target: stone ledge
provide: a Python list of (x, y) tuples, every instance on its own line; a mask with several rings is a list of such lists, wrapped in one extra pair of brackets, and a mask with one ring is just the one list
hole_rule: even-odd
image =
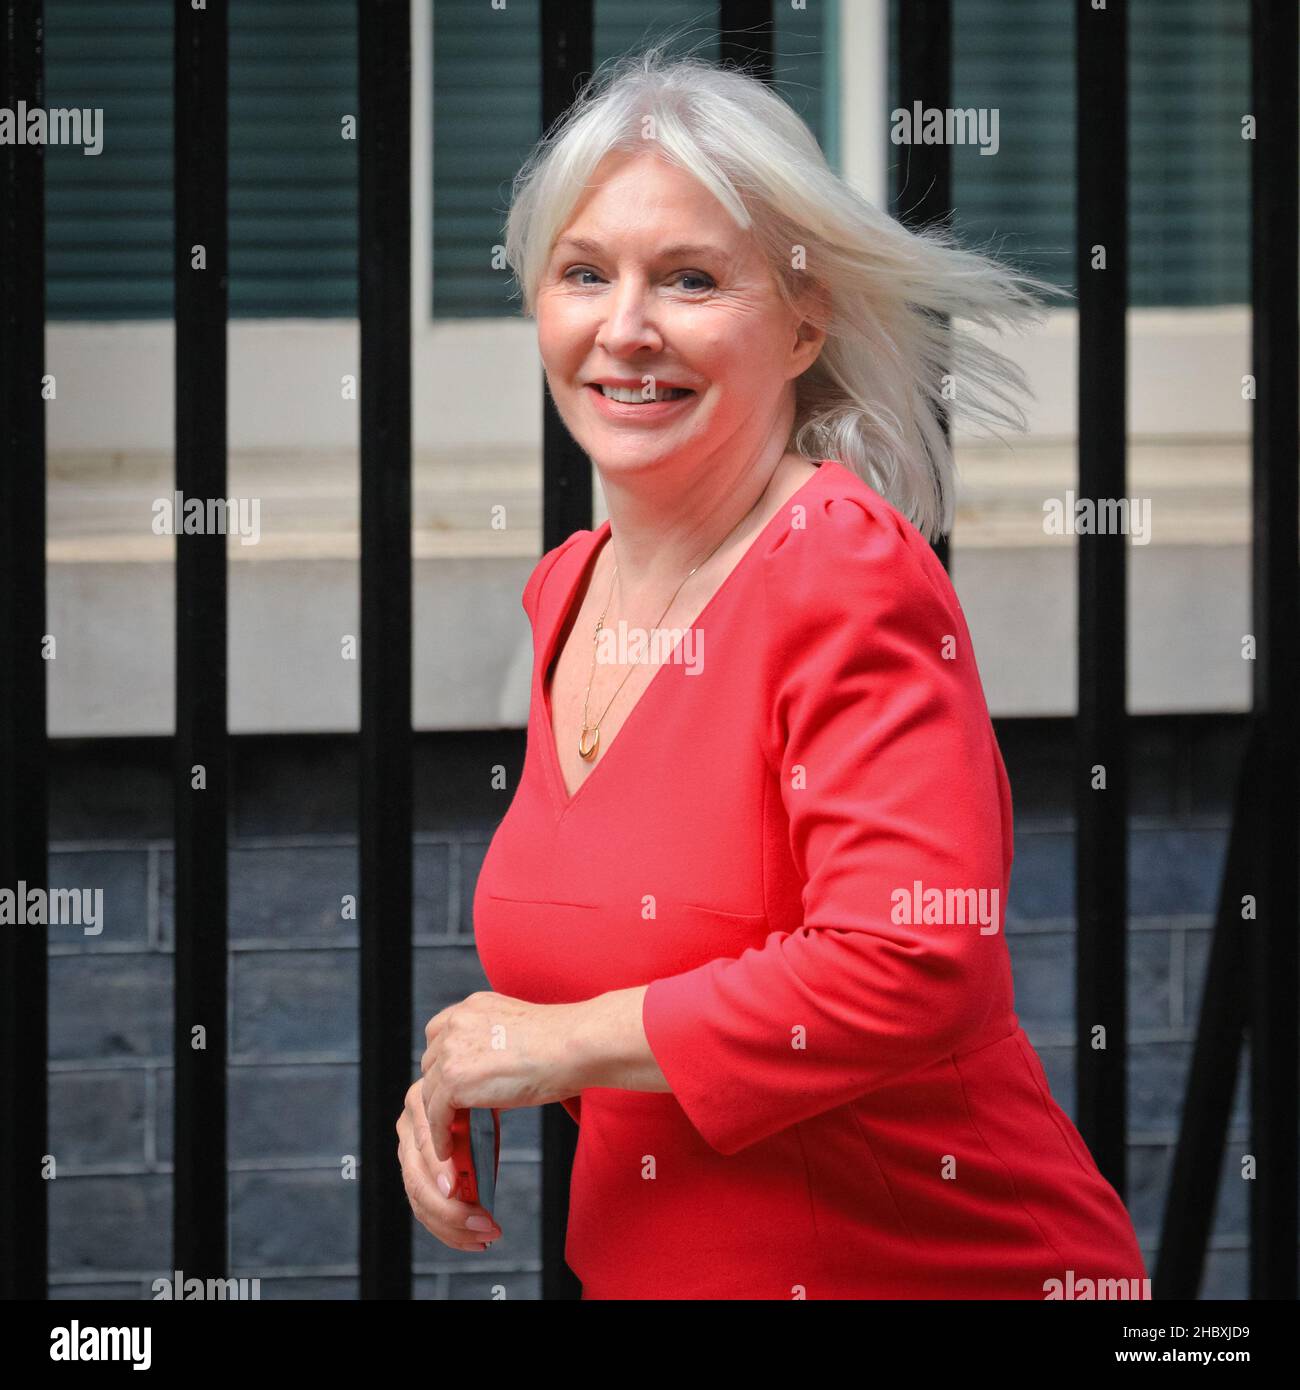
[[(230, 537), (230, 727), (235, 733), (347, 732), (358, 725), (358, 664), (341, 658), (342, 639), (359, 633), (356, 455), (243, 452), (231, 456), (230, 495), (262, 498), (262, 537), (255, 546)], [(60, 454), (51, 459), (49, 491), (49, 629), (59, 644), (50, 668), (50, 732), (58, 737), (171, 733), (174, 620), (174, 539), (152, 533), (152, 499), (171, 494), (172, 457), (160, 454)], [(532, 648), (519, 596), (541, 552), (540, 484), (535, 450), (418, 452), (413, 483), (414, 723), (417, 730), (522, 727), (527, 720)], [(1249, 665), (1240, 658), (1241, 637), (1249, 628), (1249, 458), (1244, 441), (1143, 440), (1133, 444), (1130, 494), (1152, 498), (1152, 544), (1130, 546), (1130, 709), (1135, 713), (1242, 710), (1249, 706)], [(1022, 440), (1011, 445), (958, 443), (963, 499), (953, 540), (952, 575), (974, 638), (990, 711), (996, 716), (1070, 715), (1074, 708), (1077, 541), (1042, 531), (1042, 502), (1073, 486), (1075, 457), (1073, 441)], [(492, 530), (493, 508), (504, 507), (505, 530)]]
[[(515, 558), (540, 554), (540, 466), (535, 451), (492, 449), (418, 452), (414, 457), (412, 551), (415, 558)], [(163, 453), (64, 453), (51, 456), (47, 555), (51, 563), (170, 563), (174, 557), (174, 538), (153, 532), (153, 502), (174, 495), (173, 456)], [(231, 454), (229, 496), (259, 499), (261, 535), (256, 545), (229, 537), (230, 561), (359, 559), (358, 463), (356, 453), (245, 451)], [(1152, 544), (1248, 544), (1250, 531), (1250, 441), (1167, 438), (1134, 440), (1129, 451), (1129, 496), (1151, 500)], [(1069, 439), (1012, 439), (1007, 444), (958, 442), (959, 504), (953, 547), (1068, 546), (1073, 539), (1050, 534), (1043, 527), (1043, 502), (1076, 489), (1076, 445)], [(493, 508), (505, 508), (506, 528), (493, 529)], [(597, 523), (605, 516), (597, 487)]]

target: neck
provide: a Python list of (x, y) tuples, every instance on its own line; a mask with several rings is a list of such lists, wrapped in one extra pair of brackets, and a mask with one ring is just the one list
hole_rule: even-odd
[(627, 600), (639, 595), (669, 595), (693, 567), (700, 565), (729, 539), (738, 541), (760, 523), (765, 499), (780, 486), (787, 473), (802, 462), (797, 455), (785, 453), (783, 443), (766, 447), (758, 457), (703, 467), (695, 465), (688, 476), (679, 471), (649, 477), (601, 477), (610, 519), (609, 549), (618, 568), (618, 589)]

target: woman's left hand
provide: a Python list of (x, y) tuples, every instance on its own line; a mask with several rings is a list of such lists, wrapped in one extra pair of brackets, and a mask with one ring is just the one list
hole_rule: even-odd
[(451, 1125), (457, 1109), (477, 1107), (504, 1109), (541, 1105), (570, 1097), (582, 1090), (580, 1079), (574, 1075), (574, 1034), (582, 1004), (538, 1005), (488, 991), (479, 991), (433, 1016), (425, 1026), (426, 1048), (421, 1060), (422, 1094), (435, 1151), (440, 1161), (451, 1157)]

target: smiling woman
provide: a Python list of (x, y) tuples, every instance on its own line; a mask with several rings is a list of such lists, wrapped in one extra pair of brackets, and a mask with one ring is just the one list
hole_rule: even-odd
[[(599, 471), (610, 517), (543, 556), (522, 594), (535, 645), (525, 771), (481, 868), (474, 903), (475, 938), (491, 987), (430, 1019), (421, 1076), (400, 1124), (404, 1173), (431, 1231), (463, 1244), (431, 1182), (448, 1171), (450, 1120), (458, 1107), (564, 1104), (579, 1123), (566, 1253), (587, 1298), (1046, 1298), (1055, 1287), (1146, 1276), (1129, 1217), (1050, 1090), (1015, 1013), (1004, 923), (1012, 853), (1011, 797), (961, 606), (929, 543), (952, 517), (952, 462), (936, 405), (992, 420), (1017, 374), (1000, 356), (966, 341), (960, 323), (1034, 318), (1033, 284), (931, 232), (915, 234), (878, 212), (832, 174), (806, 127), (773, 93), (744, 74), (650, 52), (595, 84), (520, 173), (506, 237), (558, 412)], [(707, 658), (683, 666), (662, 643), (601, 642), (613, 620), (665, 624), (708, 635)], [(900, 893), (924, 908), (899, 916)]]
[[(693, 509), (699, 514), (705, 498), (743, 487), (750, 459), (786, 446), (790, 425), (791, 384), (812, 365), (826, 335), (818, 320), (816, 286), (808, 281), (795, 304), (784, 303), (759, 246), (696, 178), (660, 156), (652, 145), (612, 152), (601, 160), (547, 263), (534, 297), (540, 348), (550, 391), (568, 428), (601, 469), (607, 488), (644, 490), (653, 471), (656, 491), (682, 493), (694, 478), (710, 482)], [(691, 242), (674, 241), (673, 231), (694, 233)]]
[[(1026, 389), (1023, 376), (1009, 359), (968, 335), (964, 325), (1021, 327), (1038, 321), (1054, 288), (961, 247), (944, 226), (913, 232), (874, 207), (834, 174), (805, 124), (765, 84), (694, 59), (669, 60), (653, 49), (614, 64), (589, 87), (518, 172), (504, 241), (527, 313), (536, 315), (547, 382), (562, 416), (606, 478), (629, 443), (643, 450), (648, 441), (620, 430), (587, 440), (593, 415), (577, 411), (581, 388), (604, 381), (645, 392), (646, 378), (694, 390), (722, 433), (766, 387), (765, 417), (794, 402), (786, 448), (807, 458), (836, 457), (881, 492), (930, 540), (950, 530), (954, 503), (951, 452), (938, 416), (959, 416), (966, 426), (1024, 428), (1016, 397)], [(750, 354), (778, 352), (775, 374), (791, 390), (774, 393)], [(811, 345), (791, 363), (784, 332), (800, 324)], [(703, 421), (680, 418), (676, 437), (705, 430)]]

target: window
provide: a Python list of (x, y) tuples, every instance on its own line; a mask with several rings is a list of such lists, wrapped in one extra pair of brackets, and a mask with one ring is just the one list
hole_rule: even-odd
[[(434, 6), (433, 183), (433, 313), (435, 318), (512, 316), (520, 313), (517, 289), (508, 270), (493, 268), (493, 248), (501, 244), (513, 178), (540, 134), (539, 19), (536, 4), (511, 4), (498, 11), (474, 0), (438, 0)], [(597, 0), (595, 56), (596, 64), (654, 41), (664, 30), (694, 23), (673, 51), (692, 49), (707, 59), (716, 59), (716, 7), (693, 0), (668, 0), (648, 6), (643, 0)], [(800, 12), (779, 4), (775, 66), (778, 89), (822, 139), (824, 47), (822, 4)]]
[[(1249, 146), (1241, 137), (1241, 116), (1249, 110), (1249, 7), (1238, 0), (1184, 0), (1174, 17), (1159, 0), (1129, 0), (1129, 298), (1134, 307), (1240, 304), (1249, 301)], [(998, 108), (1000, 150), (990, 158), (971, 145), (953, 148), (954, 227), (967, 245), (984, 247), (1026, 271), (1072, 290), (1075, 285), (1075, 5), (1072, 0), (960, 0), (954, 7), (952, 104), (959, 108)], [(897, 25), (892, 23), (890, 72), (896, 72)], [(890, 161), (906, 158), (907, 147), (891, 147)], [(898, 106), (896, 86), (891, 83), (891, 110)], [(1090, 119), (1086, 92), (1081, 116)]]
[[(230, 312), (232, 317), (356, 316), (356, 141), (343, 139), (343, 117), (357, 114), (355, 0), (230, 0)], [(103, 108), (103, 147), (99, 156), (84, 156), (78, 147), (52, 146), (46, 149), (48, 318), (52, 319), (169, 319), (173, 314), (172, 75), (172, 7), (168, 0), (46, 0), (46, 107)]]

